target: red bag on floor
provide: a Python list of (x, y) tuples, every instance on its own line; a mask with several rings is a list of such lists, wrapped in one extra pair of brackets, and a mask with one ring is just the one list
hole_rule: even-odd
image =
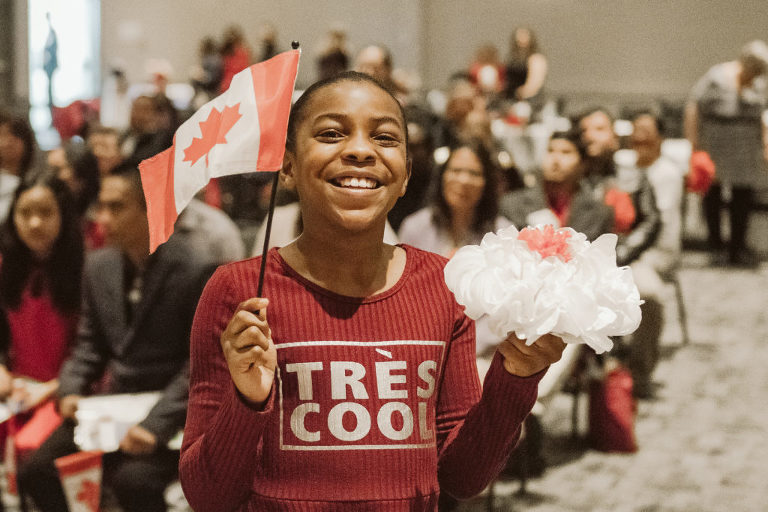
[(631, 453), (636, 452), (638, 448), (634, 432), (634, 423), (636, 411), (636, 404), (633, 395), (633, 382), (629, 370), (622, 366), (618, 366), (605, 374), (603, 381), (592, 381), (590, 386), (588, 439), (591, 447), (599, 451)]

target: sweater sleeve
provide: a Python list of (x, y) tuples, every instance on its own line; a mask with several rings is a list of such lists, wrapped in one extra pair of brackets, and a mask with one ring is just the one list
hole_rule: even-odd
[(498, 475), (519, 438), (522, 424), (536, 402), (538, 383), (546, 370), (525, 378), (509, 374), (504, 368), (502, 355), (497, 351), (485, 379), (481, 394), (476, 368), (474, 344), (474, 323), (466, 318), (451, 346), (441, 387), (437, 415), (438, 443), (438, 477), (442, 491), (460, 499), (466, 499), (479, 493)]
[(635, 260), (649, 247), (654, 243), (658, 235), (661, 222), (659, 210), (656, 205), (656, 199), (650, 184), (647, 179), (643, 178), (640, 190), (634, 195), (638, 221), (634, 224), (630, 233), (619, 238), (616, 250), (617, 258), (617, 264), (621, 266), (629, 264)]
[(232, 382), (220, 345), (220, 337), (241, 299), (234, 291), (238, 283), (229, 265), (218, 269), (208, 283), (200, 299), (191, 331), (189, 404), (180, 461), (179, 474), (186, 498), (196, 512), (236, 510), (249, 497), (259, 454), (262, 433), (273, 409), (274, 391), (260, 412), (243, 401)]
[(88, 391), (88, 387), (100, 378), (109, 359), (109, 355), (102, 328), (95, 312), (95, 298), (92, 292), (93, 288), (89, 283), (91, 279), (95, 279), (101, 269), (90, 264), (84, 273), (83, 277), (81, 314), (80, 314), (75, 342), (69, 358), (63, 363), (59, 378), (58, 397), (64, 397), (70, 395), (84, 395)]

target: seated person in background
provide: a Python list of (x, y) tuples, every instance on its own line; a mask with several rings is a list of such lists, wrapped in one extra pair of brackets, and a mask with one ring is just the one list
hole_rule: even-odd
[(3, 227), (0, 248), (0, 355), (0, 399), (8, 398), (12, 390), (12, 375), (28, 377), (37, 381), (46, 382), (56, 378), (74, 341), (80, 302), (80, 292), (84, 253), (79, 221), (70, 192), (63, 182), (49, 173), (29, 174), (17, 189), (9, 217)]
[(151, 157), (169, 147), (172, 143), (173, 131), (161, 130), (162, 116), (161, 107), (157, 100), (151, 96), (144, 95), (136, 98), (132, 103), (129, 129), (120, 138), (120, 149), (123, 159), (132, 165), (137, 166), (143, 160)]
[(654, 244), (642, 253), (638, 261), (648, 265), (662, 275), (669, 274), (679, 263), (681, 248), (682, 209), (684, 178), (684, 170), (673, 161), (661, 154), (663, 138), (663, 126), (661, 120), (651, 112), (640, 112), (633, 117), (633, 132), (630, 139), (631, 151), (616, 153), (618, 181), (626, 191), (639, 188), (639, 183), (645, 175), (652, 188), (661, 220), (660, 231)]
[(47, 156), (48, 167), (63, 181), (68, 185), (72, 194), (78, 217), (80, 218), (85, 240), (86, 250), (102, 247), (105, 243), (103, 230), (96, 222), (96, 201), (99, 191), (101, 178), (96, 157), (89, 150), (85, 144), (71, 141), (58, 148), (51, 150)]
[[(625, 231), (620, 233), (616, 251), (618, 265), (630, 265), (641, 297), (645, 302), (642, 307), (643, 318), (640, 326), (631, 337), (627, 362), (633, 377), (634, 391), (637, 397), (648, 397), (652, 394), (651, 375), (658, 359), (658, 349), (663, 321), (662, 297), (657, 286), (661, 279), (654, 269), (637, 261), (646, 249), (652, 246), (658, 235), (661, 222), (653, 190), (646, 176), (641, 174), (638, 180), (630, 185), (619, 183), (631, 197), (636, 216)], [(589, 169), (587, 177), (596, 192), (608, 184), (616, 183), (616, 168), (614, 157), (619, 145), (610, 115), (603, 109), (594, 109), (580, 118), (578, 125), (582, 134), (582, 139), (587, 147)]]
[(365, 47), (356, 55), (354, 65), (354, 70), (371, 76), (377, 80), (396, 96), (398, 100), (401, 104), (405, 104), (405, 91), (398, 86), (393, 77), (393, 72), (394, 68), (392, 55), (389, 49), (381, 45), (370, 45)]
[(97, 161), (94, 156), (82, 142), (70, 141), (61, 146), (50, 151), (47, 156), (47, 164), (60, 180), (66, 183), (72, 193), (78, 215), (82, 216), (94, 202), (97, 198), (100, 186), (100, 178)]
[(572, 132), (556, 132), (551, 136), (541, 170), (541, 178), (534, 187), (514, 191), (501, 199), (500, 213), (510, 220), (519, 230), (529, 225), (551, 224), (557, 227), (570, 227), (585, 234), (590, 241), (613, 230), (615, 213), (612, 207), (594, 197), (593, 192), (584, 179), (586, 150), (578, 133)]
[(635, 222), (637, 213), (634, 204), (630, 210), (623, 205), (615, 204), (616, 198), (607, 190), (618, 190), (615, 181), (616, 170), (613, 158), (614, 154), (619, 148), (619, 140), (613, 129), (613, 117), (604, 109), (596, 108), (587, 111), (573, 123), (581, 132), (582, 143), (586, 146), (585, 173), (585, 181), (593, 190), (596, 198), (605, 198), (606, 202), (615, 207), (616, 215), (613, 232), (618, 233), (626, 233)]
[(498, 215), (498, 172), (483, 145), (478, 143), (455, 146), (446, 161), (440, 168), (436, 177), (436, 193), (432, 205), (421, 209), (403, 220), (398, 235), (401, 242), (448, 257), (452, 256), (457, 249), (468, 244), (478, 244), (487, 232), (494, 231), (509, 226), (509, 221)]
[(339, 73), (346, 71), (349, 66), (349, 53), (347, 47), (347, 34), (345, 30), (337, 27), (330, 30), (326, 33), (323, 47), (316, 59), (316, 65), (318, 80), (329, 78)]
[(54, 459), (78, 451), (73, 438), (78, 401), (106, 376), (106, 393), (133, 393), (161, 391), (162, 396), (143, 421), (131, 427), (120, 443), (119, 451), (104, 455), (104, 484), (113, 491), (123, 511), (165, 511), (164, 488), (177, 474), (179, 454), (166, 448), (166, 444), (184, 425), (188, 393), (189, 332), (197, 301), (211, 268), (209, 263), (199, 259), (202, 251), (180, 237), (163, 244), (150, 256), (146, 209), (138, 169), (125, 165), (103, 179), (99, 197), (99, 220), (104, 225), (110, 247), (92, 252), (86, 262), (83, 283), (83, 303), (78, 333), (73, 352), (60, 372), (59, 411), (65, 421), (19, 468), (19, 482), (42, 511), (67, 510), (66, 500), (54, 464)]
[(101, 126), (96, 126), (90, 130), (87, 140), (87, 144), (90, 150), (96, 159), (100, 176), (105, 176), (109, 174), (111, 170), (118, 166), (122, 161), (119, 142), (119, 134), (114, 128)]
[(519, 27), (513, 32), (510, 43), (510, 49), (506, 71), (506, 97), (511, 100), (521, 100), (530, 102), (536, 111), (541, 106), (542, 98), (541, 94), (547, 74), (548, 63), (546, 57), (540, 52), (536, 36), (530, 28), (524, 27)]
[[(605, 109), (593, 109), (581, 117), (578, 123), (582, 139), (587, 151), (587, 179), (598, 197), (605, 196), (610, 205), (614, 200), (604, 191), (621, 185), (616, 182), (616, 168), (614, 156), (619, 147), (618, 137), (613, 128), (613, 120)], [(634, 215), (624, 214), (622, 208), (616, 208), (616, 232), (620, 234), (617, 250), (618, 265), (626, 265), (637, 259), (643, 251), (652, 245), (658, 233), (660, 218), (652, 188), (647, 179), (643, 178), (631, 189), (624, 191), (629, 193), (634, 207)]]
[(16, 176), (23, 179), (27, 172), (31, 169), (37, 148), (37, 144), (34, 132), (26, 116), (14, 115), (0, 116), (0, 172)]
[(0, 223), (5, 220), (15, 191), (21, 180), (31, 167), (37, 146), (34, 133), (26, 117), (16, 116), (0, 112)]
[(460, 79), (454, 81), (447, 100), (444, 119), (434, 127), (435, 147), (452, 147), (478, 139), (482, 140), (490, 152), (494, 149), (495, 142), (492, 137), (490, 126), (490, 118), (487, 109), (487, 101), (479, 94), (477, 90), (468, 80)]
[(506, 70), (504, 65), (499, 58), (498, 48), (492, 43), (485, 43), (476, 50), (474, 59), (469, 67), (468, 74), (471, 82), (485, 95), (492, 96), (501, 92), (505, 89), (506, 75)]
[[(9, 217), (2, 227), (0, 250), (0, 400), (8, 400), (8, 405), (19, 404), (20, 412), (0, 424), (0, 451), (7, 447), (7, 433), (15, 431), (15, 457), (37, 447), (43, 434), (35, 435), (40, 426), (51, 426), (51, 402), (28, 396), (27, 388), (14, 385), (14, 379), (21, 377), (52, 384), (48, 388), (53, 388), (63, 362), (69, 353), (74, 341), (78, 316), (84, 251), (78, 216), (74, 210), (73, 200), (66, 185), (51, 173), (38, 174), (33, 172), (27, 175), (15, 193)], [(22, 447), (16, 443), (21, 438), (27, 438)]]

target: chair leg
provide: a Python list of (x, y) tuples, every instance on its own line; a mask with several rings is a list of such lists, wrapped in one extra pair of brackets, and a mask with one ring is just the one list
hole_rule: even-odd
[(575, 441), (578, 437), (579, 429), (578, 420), (579, 410), (580, 390), (578, 386), (573, 393), (573, 397), (571, 413), (571, 423), (572, 429), (571, 436)]
[(486, 508), (487, 512), (494, 512), (495, 508), (495, 480), (489, 485), (486, 501)]
[(19, 500), (19, 508), (20, 512), (29, 512), (29, 507), (27, 499), (27, 495), (23, 487), (19, 486), (17, 489)]
[(672, 280), (674, 286), (677, 304), (678, 312), (682, 335), (682, 344), (687, 346), (690, 342), (690, 338), (688, 329), (687, 312), (682, 291), (682, 287), (678, 276), (676, 273)]

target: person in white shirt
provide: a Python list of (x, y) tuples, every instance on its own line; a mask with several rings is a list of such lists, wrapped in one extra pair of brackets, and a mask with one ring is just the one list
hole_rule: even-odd
[(680, 261), (684, 169), (661, 153), (663, 127), (661, 121), (652, 112), (640, 112), (633, 117), (633, 130), (630, 140), (630, 150), (618, 150), (614, 156), (619, 187), (629, 193), (639, 189), (645, 180), (649, 181), (660, 218), (660, 228), (654, 242), (631, 265), (634, 277), (642, 296), (646, 302), (643, 307), (643, 325), (633, 336), (628, 361), (633, 377), (634, 393), (637, 397), (645, 398), (653, 396), (652, 374), (659, 357), (659, 340), (663, 323), (663, 304), (667, 295), (664, 280), (674, 272)]
[(640, 112), (633, 117), (633, 132), (630, 139), (630, 144), (635, 156), (632, 166), (621, 166), (620, 173), (644, 173), (652, 187), (661, 219), (661, 228), (653, 246), (644, 252), (639, 259), (649, 265), (662, 276), (668, 275), (679, 263), (681, 248), (682, 224), (682, 207), (685, 170), (678, 165), (671, 159), (662, 154), (663, 125), (660, 119), (650, 112)]

